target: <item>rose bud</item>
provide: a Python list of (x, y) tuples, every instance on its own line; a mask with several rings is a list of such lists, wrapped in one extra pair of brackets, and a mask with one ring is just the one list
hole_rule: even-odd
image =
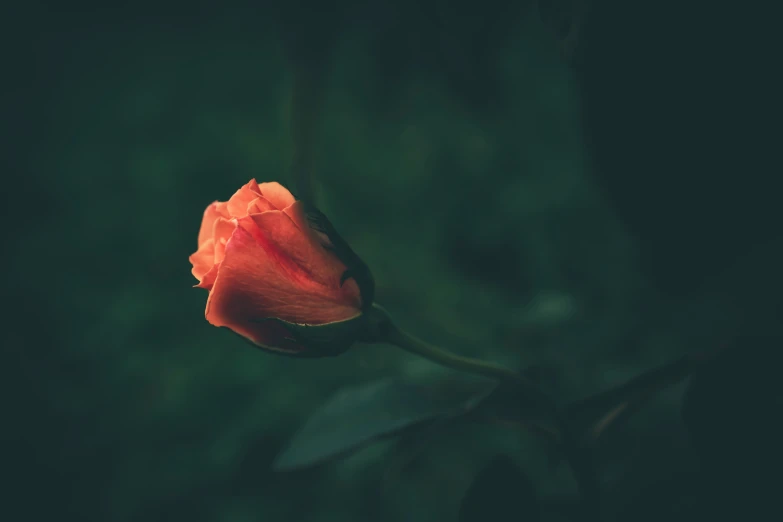
[(208, 321), (217, 327), (226, 327), (264, 349), (280, 353), (305, 357), (335, 355), (347, 349), (354, 341), (371, 340), (366, 313), (372, 305), (374, 285), (369, 269), (337, 233), (322, 213), (294, 197), (287, 189), (275, 182), (258, 184), (252, 179), (226, 202), (213, 202), (205, 211), (198, 237), (198, 251), (190, 256), (193, 274), (200, 283), (195, 286), (209, 290), (205, 314)]

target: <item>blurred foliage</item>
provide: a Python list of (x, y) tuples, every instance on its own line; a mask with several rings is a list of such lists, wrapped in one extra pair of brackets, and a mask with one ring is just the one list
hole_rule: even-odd
[(308, 467), (332, 459), (342, 457), (385, 437), (403, 435), (408, 431), (439, 428), (442, 433), (451, 421), (471, 411), (497, 387), (495, 381), (447, 371), (446, 375), (427, 375), (423, 378), (390, 378), (353, 387), (344, 387), (328, 399), (326, 403), (312, 415), (292, 439), (286, 449), (275, 459), (275, 469), (282, 471)]
[(488, 519), (499, 522), (523, 519), (533, 522), (540, 520), (539, 508), (534, 486), (519, 468), (507, 457), (500, 456), (493, 459), (477, 475), (463, 497), (459, 515), (459, 522), (477, 522)]
[[(214, 199), (225, 199), (250, 178), (291, 183), (297, 160), (291, 138), (292, 69), (317, 62), (311, 159), (319, 206), (374, 271), (378, 298), (408, 330), (457, 351), (522, 367), (537, 364), (555, 371), (551, 386), (559, 400), (575, 400), (684, 353), (730, 339), (739, 314), (766, 326), (779, 320), (770, 303), (780, 295), (760, 274), (779, 273), (776, 243), (732, 266), (721, 283), (677, 301), (665, 298), (642, 270), (639, 241), (593, 179), (590, 157), (613, 147), (583, 134), (578, 75), (563, 52), (560, 30), (544, 23), (530, 3), (493, 0), (477, 5), (381, 1), (285, 9), (235, 5), (216, 14), (200, 3), (179, 7), (18, 4), (7, 32), (10, 74), (5, 88), (3, 140), (15, 149), (4, 194), (13, 236), (5, 251), (9, 327), (4, 328), (3, 407), (4, 467), (13, 484), (4, 507), (14, 520), (188, 521), (456, 521), (461, 497), (478, 473), (498, 452), (511, 455), (533, 482), (544, 506), (573, 504), (574, 487), (566, 468), (551, 474), (544, 450), (529, 435), (485, 426), (466, 426), (431, 445), (389, 485), (383, 481), (395, 458), (371, 447), (338, 464), (284, 474), (272, 472), (272, 461), (309, 414), (339, 388), (399, 374), (416, 376), (432, 366), (385, 346), (358, 346), (338, 358), (304, 361), (262, 354), (203, 320), (206, 292), (195, 289), (188, 262), (204, 207)], [(680, 388), (661, 396), (607, 449), (606, 489), (622, 500), (610, 512), (620, 513), (645, 483), (692, 460), (677, 412)]]

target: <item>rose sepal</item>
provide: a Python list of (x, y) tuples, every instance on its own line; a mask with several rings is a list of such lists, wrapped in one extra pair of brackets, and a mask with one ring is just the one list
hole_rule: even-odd
[(287, 350), (282, 347), (271, 347), (248, 340), (251, 344), (265, 350), (300, 358), (314, 358), (328, 356), (337, 356), (348, 350), (356, 342), (367, 338), (367, 318), (365, 314), (360, 314), (350, 319), (317, 325), (291, 322), (276, 318), (253, 319), (254, 323), (274, 322), (285, 328), (289, 332), (289, 336), (284, 339), (293, 345), (302, 348)]

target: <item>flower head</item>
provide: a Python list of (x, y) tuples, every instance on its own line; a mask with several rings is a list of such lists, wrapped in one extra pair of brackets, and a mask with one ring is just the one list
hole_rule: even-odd
[[(190, 256), (193, 274), (200, 283), (196, 286), (209, 291), (205, 314), (208, 321), (215, 326), (227, 327), (265, 349), (301, 356), (331, 355), (334, 350), (314, 351), (314, 343), (308, 343), (303, 328), (346, 323), (360, 318), (372, 299), (372, 292), (364, 291), (357, 282), (356, 274), (366, 274), (371, 284), (371, 277), (366, 267), (337, 235), (323, 215), (299, 201), (286, 188), (275, 182), (258, 184), (254, 179), (241, 188), (226, 202), (214, 202), (205, 210), (198, 238), (198, 250)], [(342, 338), (341, 346), (352, 339)]]

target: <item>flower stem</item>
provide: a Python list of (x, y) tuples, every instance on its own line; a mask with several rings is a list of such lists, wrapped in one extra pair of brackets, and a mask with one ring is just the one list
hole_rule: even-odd
[(523, 376), (505, 367), (493, 363), (458, 355), (428, 343), (397, 328), (392, 328), (386, 341), (404, 350), (422, 357), (440, 365), (456, 370), (483, 376), (499, 381), (529, 384)]

